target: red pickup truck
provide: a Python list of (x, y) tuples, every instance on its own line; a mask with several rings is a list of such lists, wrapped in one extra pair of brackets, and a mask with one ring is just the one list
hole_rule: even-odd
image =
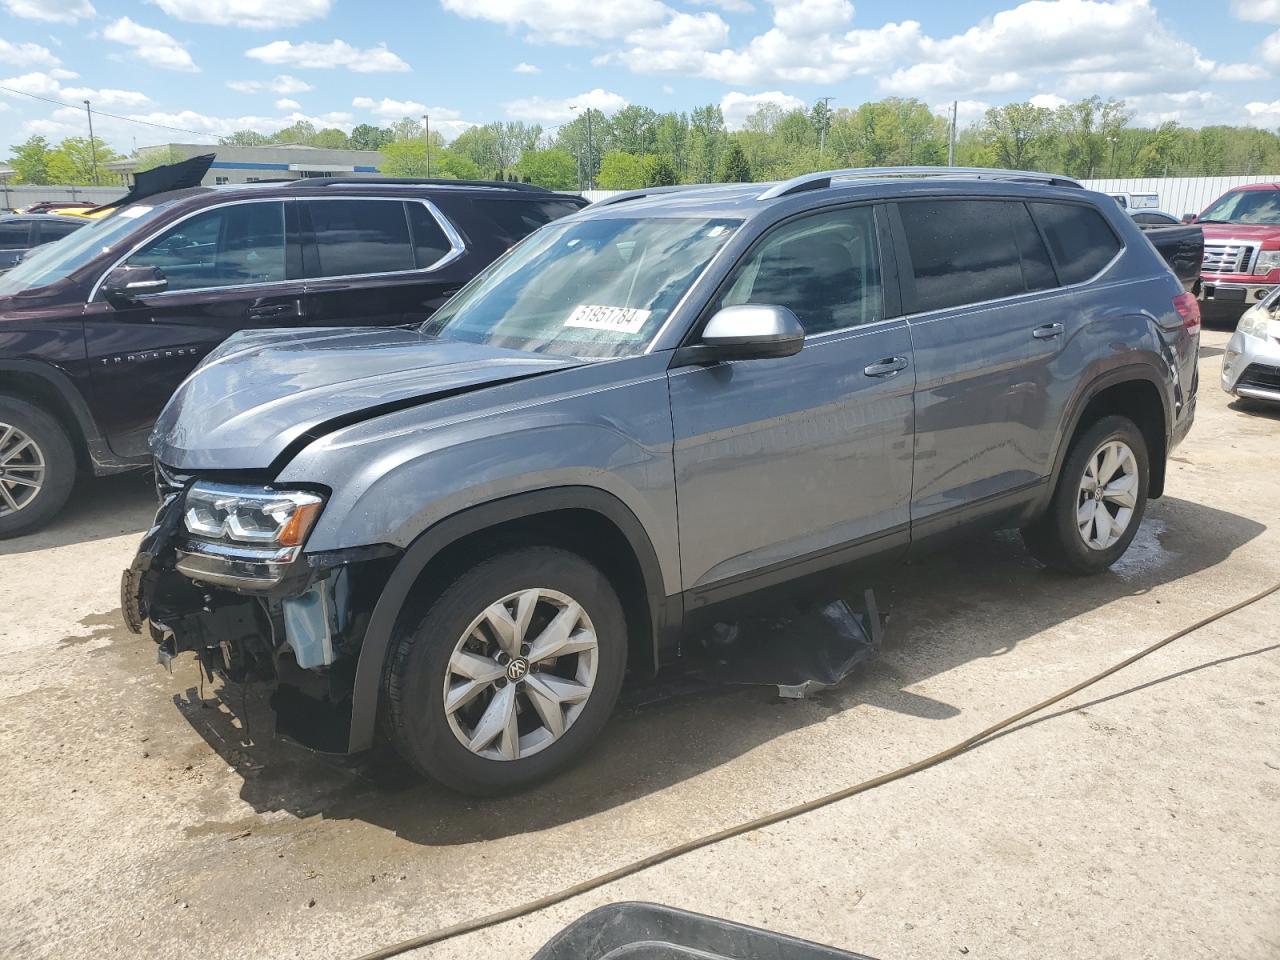
[(1201, 300), (1202, 314), (1206, 321), (1236, 321), (1246, 309), (1264, 298), (1280, 281), (1280, 183), (1257, 183), (1233, 188), (1209, 205), (1193, 222), (1202, 226), (1204, 237)]

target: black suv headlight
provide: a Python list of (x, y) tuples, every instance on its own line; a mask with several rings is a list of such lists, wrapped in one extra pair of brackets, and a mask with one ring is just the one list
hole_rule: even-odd
[(193, 579), (248, 589), (270, 587), (282, 578), (287, 567), (296, 559), (324, 505), (324, 496), (308, 491), (271, 489), (264, 486), (238, 485), (199, 481), (188, 488), (183, 506), (183, 525), (189, 536), (178, 548), (177, 569)]

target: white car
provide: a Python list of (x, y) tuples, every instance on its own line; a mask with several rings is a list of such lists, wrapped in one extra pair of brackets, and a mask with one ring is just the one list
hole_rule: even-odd
[(1280, 286), (1262, 300), (1244, 312), (1224, 352), (1221, 376), (1221, 388), (1233, 396), (1253, 400), (1280, 403)]

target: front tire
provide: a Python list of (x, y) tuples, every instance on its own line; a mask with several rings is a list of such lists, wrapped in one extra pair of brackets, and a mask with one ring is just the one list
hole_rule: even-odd
[(542, 780), (574, 761), (603, 728), (621, 688), (627, 658), (626, 623), (616, 592), (602, 573), (582, 557), (555, 547), (530, 547), (508, 551), (475, 564), (444, 589), (416, 626), (400, 635), (392, 653), (385, 682), (389, 733), (400, 754), (418, 771), (459, 792), (482, 795), (510, 792)]
[(1049, 567), (1075, 575), (1091, 575), (1105, 571), (1128, 549), (1145, 513), (1149, 484), (1149, 455), (1143, 434), (1131, 420), (1121, 416), (1106, 416), (1076, 436), (1064, 463), (1049, 507), (1039, 519), (1021, 531), (1024, 542), (1034, 556)]
[(29, 532), (50, 521), (65, 505), (76, 480), (76, 460), (74, 451), (66, 431), (55, 417), (35, 405), (15, 397), (0, 395), (0, 540)]

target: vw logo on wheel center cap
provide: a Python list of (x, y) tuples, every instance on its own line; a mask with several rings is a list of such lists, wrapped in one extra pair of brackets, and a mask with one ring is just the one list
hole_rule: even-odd
[(513, 658), (507, 665), (506, 672), (508, 679), (512, 681), (520, 681), (527, 675), (529, 668), (529, 662), (524, 658)]

